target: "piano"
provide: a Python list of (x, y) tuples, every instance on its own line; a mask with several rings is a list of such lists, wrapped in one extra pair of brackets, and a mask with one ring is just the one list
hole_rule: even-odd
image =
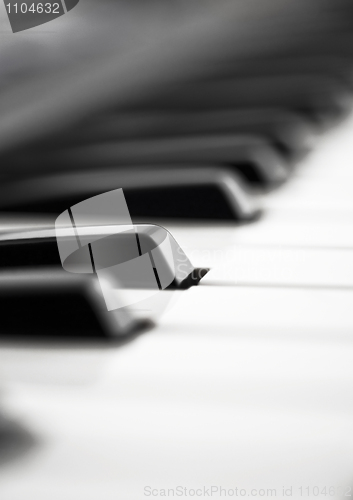
[[(194, 2), (81, 1), (69, 14), (27, 33), (11, 34), (4, 20), (0, 100), (0, 155), (1, 159), (0, 214), (0, 293), (1, 315), (0, 376), (0, 493), (3, 500), (98, 500), (190, 497), (311, 498), (342, 499), (353, 495), (353, 369), (352, 358), (353, 222), (352, 7), (348, 0), (296, 0)], [(86, 280), (61, 270), (59, 256), (43, 251), (38, 235), (52, 235), (56, 217), (64, 210), (88, 197), (123, 187), (134, 224), (159, 224), (170, 232), (196, 269), (207, 269), (199, 283), (160, 292), (176, 299), (174, 305), (153, 323), (135, 325), (131, 330), (118, 323), (105, 324), (95, 309), (98, 299), (85, 300)], [(21, 241), (28, 237), (34, 241), (25, 255)]]

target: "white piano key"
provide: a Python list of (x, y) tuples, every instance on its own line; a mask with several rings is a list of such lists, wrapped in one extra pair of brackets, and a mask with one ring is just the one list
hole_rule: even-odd
[(321, 137), (317, 142), (316, 149), (301, 162), (299, 169), (295, 174), (291, 182), (284, 186), (279, 190), (264, 199), (265, 206), (274, 209), (292, 209), (349, 210), (353, 210), (353, 145), (352, 141), (353, 125), (353, 117), (351, 114), (340, 126)]
[(325, 216), (317, 218), (317, 223), (311, 223), (310, 219), (307, 224), (300, 219), (296, 221), (294, 217), (291, 221), (287, 221), (285, 217), (276, 213), (272, 213), (265, 216), (261, 223), (257, 223), (250, 226), (244, 226), (234, 230), (234, 238), (237, 243), (247, 244), (268, 245), (282, 245), (296, 247), (303, 247), (353, 248), (353, 216), (352, 223), (348, 224), (346, 220), (342, 221), (338, 217), (336, 222), (333, 220), (326, 221)]
[[(317, 225), (318, 217), (314, 213), (311, 221), (306, 218), (301, 225), (301, 219), (294, 217), (298, 224), (281, 225), (268, 223), (262, 232), (261, 228), (265, 221), (237, 228), (229, 226), (191, 227), (182, 229), (177, 226), (170, 228), (195, 267), (207, 267), (211, 268), (208, 274), (202, 279), (202, 283), (223, 284), (243, 284), (308, 286), (349, 287), (353, 286), (353, 263), (352, 234), (346, 223), (338, 227), (334, 217), (326, 224), (321, 220), (322, 225)], [(333, 229), (338, 237), (332, 242)], [(278, 221), (289, 222), (285, 216)]]
[(352, 170), (353, 152), (352, 134), (353, 128), (353, 117), (351, 113), (346, 119), (341, 122), (338, 126), (332, 129), (326, 134), (317, 139), (316, 148), (302, 161), (296, 174), (304, 178), (311, 178), (315, 179), (319, 182), (323, 180), (343, 178), (352, 178), (353, 174)]
[[(105, 499), (122, 498), (143, 498), (143, 488), (148, 485), (159, 488), (182, 484), (188, 487), (217, 484), (230, 488), (277, 488), (277, 496), (283, 486), (293, 487), (292, 499), (301, 497), (298, 488), (303, 485), (349, 486), (353, 455), (351, 386), (353, 381), (352, 346), (349, 338), (337, 340), (335, 327), (325, 340), (309, 334), (306, 325), (299, 321), (294, 335), (286, 335), (286, 324), (291, 331), (293, 315), (282, 315), (282, 333), (261, 324), (262, 334), (253, 336), (246, 328), (237, 330), (236, 316), (244, 317), (239, 300), (231, 291), (231, 299), (238, 299), (238, 307), (228, 301), (229, 290), (205, 288), (192, 289), (183, 294), (174, 311), (170, 311), (158, 328), (122, 348), (98, 349), (105, 362), (98, 372), (96, 364), (92, 369), (93, 382), (87, 386), (61, 384), (56, 379), (28, 380), (25, 371), (14, 380), (4, 372), (10, 391), (4, 401), (5, 409), (16, 415), (25, 415), (27, 424), (38, 439), (38, 449), (14, 468), (0, 471), (0, 485), (4, 498), (21, 499), (26, 492), (36, 491), (36, 499), (44, 500), (50, 487), (53, 491), (52, 499), (70, 498), (70, 493), (85, 491), (85, 499), (96, 500), (98, 491)], [(56, 370), (61, 373), (73, 352), (62, 349), (56, 352)], [(296, 307), (298, 302), (290, 292), (278, 307), (286, 305)], [(77, 371), (87, 364), (81, 348), (77, 353)], [(221, 312), (233, 317), (221, 321), (214, 306), (215, 299)], [(250, 297), (243, 296), (253, 307), (251, 321), (255, 315), (257, 303)], [(279, 300), (272, 294), (262, 309)], [(16, 356), (16, 346), (6, 351), (6, 357)], [(308, 307), (313, 306), (313, 299), (307, 297)], [(300, 304), (296, 311), (299, 316), (303, 312)]]
[[(143, 498), (145, 486), (172, 488), (180, 484), (190, 488), (207, 486), (216, 483), (228, 488), (275, 488), (280, 499), (283, 486), (293, 487), (293, 498), (300, 498), (299, 489), (300, 485), (348, 486), (350, 482), (350, 464), (352, 460), (351, 412), (323, 411), (319, 404), (332, 394), (334, 387), (325, 395), (321, 390), (317, 411), (309, 404), (302, 409), (286, 407), (285, 402), (291, 399), (291, 385), (276, 384), (275, 394), (266, 390), (272, 382), (260, 384), (254, 394), (250, 392), (244, 407), (245, 393), (253, 384), (241, 378), (235, 386), (234, 396), (241, 395), (241, 402), (233, 405), (226, 397), (232, 395), (232, 387), (220, 385), (227, 377), (216, 379), (216, 383), (193, 374), (192, 382), (197, 392), (188, 391), (188, 383), (182, 379), (188, 398), (145, 401), (135, 393), (129, 398), (111, 399), (109, 392), (102, 397), (78, 397), (77, 393), (66, 395), (59, 390), (43, 391), (28, 388), (28, 393), (14, 390), (11, 405), (12, 411), (26, 411), (27, 418), (42, 440), (46, 439), (50, 446), (43, 446), (14, 469), (0, 475), (2, 496), (13, 500), (22, 499), (25, 493), (36, 491), (35, 500), (46, 500), (49, 490), (51, 499), (73, 498), (72, 493), (88, 500), (125, 498), (133, 500)], [(315, 387), (308, 389), (305, 383), (295, 385), (295, 393), (303, 393), (303, 400), (310, 399)], [(252, 399), (261, 393), (264, 400), (269, 396), (273, 405), (272, 409), (263, 408)], [(208, 386), (223, 393), (224, 403), (207, 397)], [(134, 384), (142, 390), (144, 385), (139, 378)], [(342, 393), (342, 400), (348, 396), (347, 388)], [(239, 356), (248, 350), (240, 348)], [(283, 404), (275, 404), (283, 398)], [(70, 408), (70, 416), (64, 408)]]
[(202, 284), (220, 285), (224, 284), (228, 285), (289, 286), (316, 287), (345, 287), (353, 289), (353, 250), (322, 250), (295, 248), (297, 249), (283, 248), (249, 247), (240, 245), (224, 249), (223, 256), (218, 252), (210, 252), (208, 260), (206, 252), (201, 255), (202, 261), (198, 261), (198, 251), (190, 252), (189, 256), (197, 267), (206, 266), (209, 259), (210, 272), (202, 279)]
[(287, 247), (310, 247), (344, 249), (353, 247), (353, 212), (334, 214), (327, 212), (321, 213), (317, 211), (308, 212), (285, 211), (266, 211), (260, 220), (246, 225), (238, 226), (230, 224), (186, 225), (171, 224), (165, 221), (161, 223), (173, 234), (180, 245), (188, 254), (188, 249), (207, 253), (211, 249), (218, 249), (221, 255), (227, 247), (236, 245), (249, 245)]
[(242, 287), (202, 285), (202, 281), (200, 286), (192, 288), (180, 296), (179, 301), (160, 323), (165, 326), (167, 320), (169, 328), (173, 323), (176, 329), (181, 331), (218, 332), (222, 332), (236, 335), (245, 332), (261, 333), (261, 335), (272, 334), (308, 335), (327, 336), (334, 338), (341, 336), (353, 337), (353, 320), (352, 297), (351, 291), (322, 289), (316, 290), (301, 288)]
[(338, 176), (333, 179), (322, 180), (313, 178), (295, 178), (289, 183), (276, 192), (263, 199), (264, 207), (279, 210), (287, 209), (310, 210), (348, 210), (353, 211), (353, 175), (351, 178), (343, 179)]

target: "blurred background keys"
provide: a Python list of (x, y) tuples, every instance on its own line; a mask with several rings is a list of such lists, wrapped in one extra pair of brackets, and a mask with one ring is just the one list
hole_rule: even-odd
[(198, 165), (214, 163), (224, 167), (232, 168), (243, 173), (245, 177), (267, 184), (278, 184), (284, 181), (288, 176), (288, 170), (285, 159), (264, 138), (253, 136), (229, 134), (225, 135), (193, 136), (124, 141), (114, 141), (90, 142), (86, 144), (56, 150), (51, 147), (32, 152), (26, 151), (13, 156), (9, 160), (13, 173), (16, 169), (24, 178), (30, 165), (32, 174), (36, 172), (46, 172), (49, 165), (52, 172), (56, 171), (89, 168), (102, 168), (110, 166), (128, 165), (135, 166), (146, 164), (156, 165), (185, 163)]
[(56, 139), (62, 144), (82, 144), (86, 142), (150, 138), (195, 135), (205, 134), (209, 135), (218, 134), (249, 134), (266, 138), (287, 155), (292, 158), (307, 151), (315, 134), (316, 127), (300, 114), (280, 108), (263, 108), (258, 108), (217, 110), (217, 111), (202, 110), (198, 112), (145, 111), (127, 112), (119, 112), (93, 117), (85, 122), (81, 123), (79, 129), (70, 131), (69, 135), (62, 135), (61, 139)]
[(159, 93), (156, 97), (146, 102), (136, 103), (134, 108), (151, 109), (179, 109), (183, 110), (190, 109), (224, 109), (238, 107), (242, 108), (251, 107), (282, 107), (290, 110), (307, 114), (316, 121), (323, 122), (340, 116), (350, 102), (351, 94), (350, 89), (344, 83), (324, 75), (320, 76), (294, 75), (290, 75), (246, 77), (241, 75), (235, 78), (220, 79), (215, 81), (208, 81), (192, 82), (170, 89), (163, 94)]

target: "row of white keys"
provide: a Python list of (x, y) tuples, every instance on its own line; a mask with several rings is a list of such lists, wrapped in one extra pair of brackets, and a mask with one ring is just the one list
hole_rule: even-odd
[[(29, 492), (35, 492), (35, 499), (44, 500), (50, 491), (52, 500), (65, 498), (106, 499), (120, 498), (135, 499), (144, 498), (144, 488), (150, 486), (158, 489), (182, 486), (189, 488), (210, 487), (276, 490), (276, 496), (282, 498), (282, 487), (292, 488), (292, 498), (300, 498), (300, 487), (341, 487), (347, 492), (352, 480), (353, 441), (352, 432), (353, 401), (351, 395), (353, 376), (351, 333), (353, 324), (350, 294), (345, 292), (280, 290), (263, 291), (228, 287), (199, 287), (180, 293), (179, 301), (157, 328), (122, 348), (103, 353), (81, 349), (76, 353), (42, 349), (31, 362), (37, 365), (37, 380), (25, 379), (25, 371), (13, 381), (6, 404), (13, 414), (25, 415), (26, 423), (38, 437), (40, 448), (14, 468), (0, 472), (0, 482), (3, 498), (19, 499)], [(40, 360), (52, 365), (51, 379), (42, 382)], [(75, 377), (75, 365), (86, 368), (86, 376)], [(26, 359), (26, 352), (18, 353), (17, 364)], [(343, 490), (336, 489), (332, 498), (340, 498)], [(11, 350), (1, 355), (11, 357)]]
[[(308, 178), (312, 183), (306, 184), (304, 169), (293, 186), (283, 187), (283, 194), (269, 196), (267, 205), (273, 208), (267, 220), (239, 228), (212, 226), (201, 228), (169, 227), (196, 265), (210, 266), (211, 270), (198, 287), (185, 292), (171, 311), (162, 319), (158, 329), (148, 341), (154, 344), (144, 364), (153, 366), (154, 384), (160, 389), (159, 378), (167, 380), (171, 395), (180, 390), (181, 397), (192, 401), (186, 407), (190, 420), (184, 425), (198, 436), (197, 410), (202, 408), (202, 424), (210, 430), (205, 442), (208, 452), (200, 475), (204, 483), (210, 477), (230, 486), (237, 477), (237, 484), (250, 485), (255, 488), (277, 488), (277, 496), (281, 486), (293, 486), (292, 497), (300, 497), (300, 486), (319, 486), (321, 494), (333, 484), (340, 484), (344, 489), (334, 491), (334, 498), (341, 498), (351, 493), (353, 449), (351, 439), (353, 428), (353, 411), (351, 394), (353, 386), (352, 356), (353, 314), (351, 288), (353, 284), (352, 228), (353, 212), (350, 207), (353, 191), (350, 175), (349, 154), (353, 155), (345, 132), (353, 129), (349, 121), (331, 144), (331, 161), (336, 147), (338, 160), (347, 159), (337, 170), (347, 177), (346, 183), (337, 183), (331, 199), (324, 197), (331, 183), (336, 181), (336, 167), (331, 164), (332, 175), (319, 150), (311, 156), (312, 169), (317, 170), (318, 180), (311, 173), (308, 159)], [(184, 426), (175, 441), (182, 444), (183, 463), (192, 469), (195, 458), (196, 441), (183, 439)], [(323, 165), (324, 175), (320, 180), (318, 162)], [(318, 490), (309, 489), (308, 497), (313, 498)], [(217, 426), (214, 420), (215, 404), (218, 412)], [(148, 377), (149, 369), (143, 375)]]

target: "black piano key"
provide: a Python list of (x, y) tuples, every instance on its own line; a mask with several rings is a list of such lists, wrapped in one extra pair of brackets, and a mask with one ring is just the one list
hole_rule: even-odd
[(0, 337), (14, 336), (36, 338), (69, 338), (74, 339), (81, 338), (119, 338), (131, 335), (146, 327), (146, 323), (138, 320), (125, 312), (119, 315), (109, 314), (101, 296), (97, 291), (97, 285), (95, 279), (84, 275), (75, 275), (67, 273), (60, 268), (45, 266), (29, 268), (16, 268), (10, 266), (7, 270), (2, 267), (0, 274), (0, 290), (1, 320)]
[(71, 172), (54, 176), (43, 176), (3, 185), (0, 197), (0, 209), (15, 212), (50, 213), (57, 214), (84, 199), (115, 188), (123, 188), (128, 204), (130, 213), (136, 221), (140, 218), (154, 218), (201, 219), (247, 221), (257, 219), (261, 213), (255, 194), (249, 191), (239, 176), (227, 169), (211, 166), (183, 166), (167, 165), (163, 168), (150, 167), (130, 169), (125, 168), (102, 170), (98, 173), (93, 171)]
[(316, 121), (329, 120), (338, 116), (345, 111), (351, 98), (351, 93), (349, 87), (334, 78), (325, 76), (287, 75), (269, 76), (232, 78), (213, 81), (196, 81), (174, 87), (147, 100), (141, 102), (137, 101), (132, 109), (139, 110), (143, 109), (156, 110), (211, 110), (235, 108), (264, 107), (278, 107), (303, 113), (310, 116)]
[[(192, 136), (206, 134), (247, 134), (264, 137), (287, 155), (292, 156), (307, 150), (311, 139), (316, 132), (315, 127), (300, 114), (279, 108), (233, 109), (209, 111), (205, 110), (194, 112), (190, 111), (180, 112), (176, 111), (170, 112), (161, 111), (153, 112), (108, 113), (101, 116), (95, 117), (83, 124), (76, 130), (60, 137), (59, 144), (83, 144), (89, 142), (134, 139)], [(51, 142), (55, 146), (55, 140)]]
[(21, 173), (23, 177), (29, 169), (33, 173), (39, 172), (73, 170), (92, 168), (100, 169), (105, 167), (134, 166), (151, 165), (180, 164), (193, 165), (216, 164), (220, 166), (232, 168), (241, 173), (250, 180), (262, 182), (267, 185), (277, 185), (285, 180), (289, 174), (288, 165), (282, 156), (264, 138), (247, 135), (227, 135), (162, 138), (160, 139), (103, 142), (73, 146), (56, 150), (51, 147), (45, 149), (20, 152), (16, 155), (12, 155), (4, 160), (3, 164), (6, 170)]

